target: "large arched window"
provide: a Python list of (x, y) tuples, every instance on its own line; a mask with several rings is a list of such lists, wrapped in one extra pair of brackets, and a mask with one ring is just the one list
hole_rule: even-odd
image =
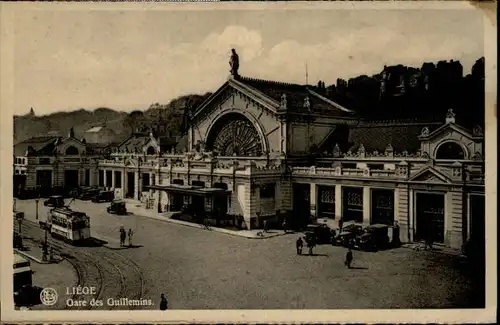
[(256, 128), (245, 116), (238, 113), (230, 113), (223, 116), (213, 125), (207, 138), (207, 146), (208, 150), (217, 152), (221, 156), (261, 156), (263, 151), (263, 145)]
[(78, 155), (79, 153), (78, 149), (76, 147), (72, 146), (71, 146), (67, 148), (65, 153), (67, 154), (65, 155)]
[(154, 155), (155, 153), (155, 149), (151, 146), (149, 146), (147, 150), (147, 155)]
[(436, 159), (441, 159), (458, 160), (465, 159), (465, 153), (463, 149), (458, 143), (450, 141), (451, 142), (446, 142), (440, 145), (437, 150), (436, 155)]

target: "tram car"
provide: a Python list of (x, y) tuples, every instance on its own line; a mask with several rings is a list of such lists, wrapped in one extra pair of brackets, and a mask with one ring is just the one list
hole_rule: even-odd
[(63, 207), (59, 208), (55, 208), (51, 209), (48, 215), (46, 225), (52, 237), (61, 239), (65, 241), (73, 244), (90, 239), (90, 218), (85, 213), (74, 211), (67, 207)]

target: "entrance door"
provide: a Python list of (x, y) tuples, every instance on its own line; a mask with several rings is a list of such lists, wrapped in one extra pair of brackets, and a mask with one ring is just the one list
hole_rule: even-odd
[(127, 182), (126, 197), (130, 198), (134, 198), (135, 186), (135, 173), (133, 172), (127, 172)]
[(444, 202), (445, 198), (444, 194), (417, 193), (416, 200), (416, 230), (415, 239), (418, 240), (432, 239), (433, 242), (444, 243)]
[(65, 170), (65, 188), (67, 189), (71, 189), (78, 188), (79, 186), (78, 179), (79, 181), (79, 174), (78, 170)]
[(24, 190), (26, 185), (26, 175), (14, 175), (13, 187), (14, 191), (14, 197), (16, 197), (20, 195)]
[(51, 193), (52, 185), (52, 171), (50, 170), (40, 170), (36, 171), (36, 184), (40, 194), (43, 196), (48, 195)]
[[(174, 193), (172, 193), (171, 196), (171, 211), (181, 211), (182, 207), (184, 203), (184, 198), (182, 194)], [(184, 185), (184, 181), (181, 179), (174, 179), (173, 181), (172, 179), (172, 184), (180, 185)]]
[(342, 218), (344, 222), (348, 221), (363, 222), (363, 189), (355, 187), (342, 187), (343, 197), (343, 202), (342, 211), (343, 215)]
[[(221, 219), (225, 217), (227, 213), (228, 203), (228, 197), (225, 195), (217, 195), (213, 197), (213, 211), (214, 215)], [(219, 182), (221, 183), (214, 183), (212, 187), (217, 188), (228, 190), (228, 185), (225, 183)]]
[(293, 218), (289, 221), (292, 227), (302, 227), (307, 226), (310, 220), (310, 184), (293, 183)]
[(335, 219), (335, 186), (318, 186), (318, 215), (323, 218), (325, 217)]
[(372, 189), (372, 217), (371, 224), (383, 224), (392, 226), (394, 223), (394, 190)]

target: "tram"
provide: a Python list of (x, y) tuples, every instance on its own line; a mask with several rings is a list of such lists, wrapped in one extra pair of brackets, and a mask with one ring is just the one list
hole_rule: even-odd
[(90, 218), (85, 213), (74, 211), (67, 207), (52, 208), (48, 214), (46, 226), (52, 237), (61, 239), (70, 243), (75, 243), (90, 239)]

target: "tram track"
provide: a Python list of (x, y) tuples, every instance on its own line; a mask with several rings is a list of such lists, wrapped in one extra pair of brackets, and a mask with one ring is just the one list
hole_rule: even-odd
[[(47, 239), (49, 245), (57, 251), (71, 263), (75, 269), (77, 277), (77, 285), (82, 286), (90, 286), (96, 288), (96, 294), (92, 298), (103, 300), (105, 305), (98, 309), (116, 309), (106, 304), (106, 300), (110, 298), (117, 299), (121, 298), (136, 299), (140, 299), (144, 297), (145, 280), (140, 266), (136, 263), (123, 255), (101, 247), (88, 247), (74, 246), (58, 240), (54, 239), (50, 235)], [(23, 236), (30, 237), (36, 242), (43, 242), (45, 233), (35, 222), (27, 220), (23, 224)], [(78, 300), (89, 298), (81, 294), (72, 294), (71, 299)], [(88, 310), (96, 307), (91, 306), (79, 307), (68, 307), (66, 308)], [(136, 309), (141, 306), (131, 305), (125, 309)]]

